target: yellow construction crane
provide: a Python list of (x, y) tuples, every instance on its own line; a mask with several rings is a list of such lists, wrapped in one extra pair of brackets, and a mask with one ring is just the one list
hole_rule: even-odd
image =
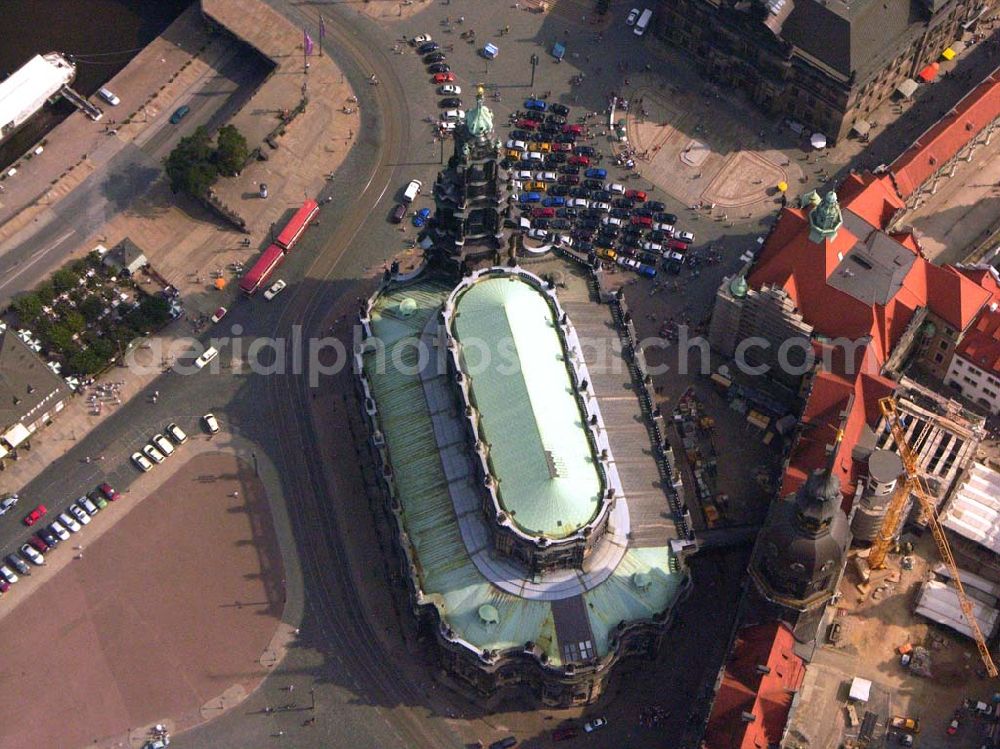
[(930, 497), (919, 470), (917, 456), (908, 444), (905, 432), (900, 421), (896, 401), (892, 396), (881, 398), (879, 402), (880, 409), (890, 429), (905, 470), (905, 476), (891, 501), (879, 532), (868, 557), (868, 567), (873, 570), (884, 568), (886, 557), (902, 521), (908, 497), (911, 493), (916, 497), (938, 548), (938, 553), (949, 569), (963, 614), (976, 642), (981, 657), (990, 677), (996, 678), (998, 673), (981, 630), (975, 617), (972, 603), (966, 595), (953, 554), (938, 519), (936, 507)]

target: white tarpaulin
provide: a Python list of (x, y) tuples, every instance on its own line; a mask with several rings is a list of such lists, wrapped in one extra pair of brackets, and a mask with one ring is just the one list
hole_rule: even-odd
[(27, 439), (30, 435), (29, 429), (20, 424), (15, 424), (3, 435), (3, 439), (10, 447), (15, 448)]
[[(932, 580), (922, 586), (918, 599), (916, 609), (917, 613), (971, 638), (973, 634), (964, 617), (956, 590), (947, 584)], [(970, 598), (977, 623), (984, 636), (989, 639), (994, 632), (1000, 612), (993, 608), (974, 598)]]
[(817, 132), (818, 133), (813, 133), (810, 139), (811, 145), (816, 149), (824, 149), (827, 145), (827, 139), (825, 135)]
[(869, 702), (872, 681), (858, 677), (854, 677), (851, 683), (849, 693), (849, 697), (852, 701)]
[(896, 90), (903, 98), (910, 98), (914, 94), (918, 87), (917, 82), (912, 79), (907, 78), (897, 86)]

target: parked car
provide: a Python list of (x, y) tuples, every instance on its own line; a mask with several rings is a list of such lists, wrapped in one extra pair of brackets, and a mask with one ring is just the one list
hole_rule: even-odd
[(228, 311), (226, 307), (220, 305), (213, 314), (210, 319), (212, 323), (218, 323), (224, 318)]
[(569, 115), (570, 108), (564, 105), (558, 103), (554, 103), (549, 106), (549, 109), (551, 112), (564, 117)]
[(164, 457), (168, 457), (172, 455), (175, 448), (167, 438), (162, 434), (158, 433), (152, 437), (151, 442), (163, 455)]
[(67, 510), (82, 526), (88, 525), (91, 521), (90, 515), (80, 507), (71, 503)]
[(457, 122), (464, 121), (466, 117), (465, 111), (460, 109), (452, 109), (444, 112), (440, 115), (440, 120), (448, 122)]
[(440, 51), (436, 51), (429, 54), (424, 58), (424, 64), (429, 64), (443, 62), (447, 59), (445, 54)]
[(154, 463), (158, 464), (164, 462), (165, 457), (156, 446), (150, 443), (144, 446), (142, 449), (143, 454)]
[(549, 185), (547, 192), (548, 196), (561, 197), (566, 197), (569, 193), (569, 187), (564, 184)]
[(207, 413), (201, 418), (204, 424), (209, 433), (218, 433), (220, 429), (219, 423), (216, 417), (211, 413)]
[(440, 49), (440, 45), (438, 43), (431, 41), (429, 37), (426, 42), (421, 43), (417, 48), (417, 54), (421, 55), (425, 55)]
[(26, 575), (30, 574), (30, 568), (22, 558), (13, 553), (7, 555), (5, 559), (7, 563), (20, 573)]
[(582, 135), (584, 131), (583, 126), (578, 124), (566, 124), (561, 127), (561, 132), (568, 134), (578, 135)]
[(72, 533), (76, 533), (80, 531), (82, 527), (74, 518), (65, 512), (63, 512), (58, 515), (58, 521)]
[(62, 524), (57, 521), (54, 521), (48, 525), (48, 530), (56, 536), (60, 541), (64, 541), (70, 538), (70, 533)]
[(7, 582), (12, 584), (17, 582), (19, 578), (15, 572), (11, 568), (6, 565), (0, 565), (0, 576)]
[(271, 300), (287, 287), (287, 282), (282, 279), (277, 279), (264, 293), (264, 298), (269, 301)]
[(0, 516), (5, 514), (16, 505), (19, 500), (18, 494), (11, 494), (0, 500)]
[(608, 725), (607, 718), (599, 717), (588, 722), (584, 725), (584, 729), (588, 734)]
[(634, 26), (640, 15), (640, 10), (637, 8), (632, 8), (629, 12), (626, 18), (626, 25), (630, 26)]
[(531, 218), (550, 218), (555, 216), (555, 209), (551, 207), (537, 207), (531, 210)]
[(605, 189), (613, 194), (620, 195), (625, 195), (626, 190), (623, 184), (617, 183), (608, 183), (605, 188)]
[(20, 553), (29, 561), (38, 566), (44, 565), (44, 556), (29, 544), (26, 543), (20, 547)]
[(651, 228), (652, 224), (652, 219), (647, 216), (633, 215), (630, 220), (631, 224), (635, 226), (639, 226), (647, 228)]
[(568, 740), (577, 737), (578, 733), (576, 727), (568, 726), (557, 729), (552, 732), (552, 741), (557, 742)]
[(529, 98), (524, 101), (524, 109), (543, 112), (547, 109), (547, 105), (545, 101), (533, 98)]
[(152, 464), (142, 453), (137, 451), (132, 454), (131, 457), (132, 462), (143, 472), (147, 472), (152, 469)]
[(647, 198), (647, 194), (645, 191), (633, 189), (625, 191), (625, 197), (631, 200), (639, 202), (644, 202)]
[(416, 212), (411, 219), (412, 226), (419, 228), (424, 226), (431, 215), (431, 210), (425, 207)]
[(450, 72), (440, 73), (434, 74), (432, 79), (435, 84), (449, 83), (454, 81), (455, 77), (454, 73)]
[(549, 237), (549, 232), (543, 229), (538, 228), (534, 228), (528, 231), (528, 236), (533, 239), (537, 241), (546, 241)]
[(675, 239), (676, 239), (687, 244), (692, 244), (695, 240), (695, 236), (690, 232), (685, 231), (675, 232)]
[(575, 149), (576, 154), (583, 156), (593, 157), (596, 156), (596, 151), (593, 147), (589, 146), (577, 146)]
[(48, 513), (45, 505), (40, 504), (27, 515), (24, 519), (24, 524), (28, 526), (32, 526)]
[(38, 550), (42, 553), (44, 553), (58, 545), (59, 539), (51, 531), (46, 528), (40, 528), (36, 533), (36, 535), (29, 538), (29, 542)]
[[(956, 711), (953, 715), (946, 730), (947, 735), (955, 735), (959, 729), (962, 716), (961, 711)], [(2, 574), (2, 568), (0, 568), (0, 574)]]
[(437, 92), (439, 95), (452, 96), (456, 96), (461, 94), (462, 90), (460, 86), (452, 84), (447, 84), (439, 87)]
[(187, 105), (183, 105), (175, 110), (169, 119), (170, 124), (179, 124), (189, 113), (191, 108)]
[(91, 516), (95, 515), (99, 512), (99, 508), (96, 505), (89, 497), (85, 496), (76, 499), (76, 504)]
[(605, 179), (607, 175), (607, 170), (600, 168), (590, 168), (586, 170), (585, 175), (588, 178), (592, 179), (601, 180)]
[(489, 745), (489, 749), (511, 749), (517, 746), (517, 739), (513, 736), (509, 736), (494, 742)]
[(108, 501), (100, 491), (92, 491), (87, 494), (87, 498), (100, 510), (105, 510), (108, 506)]
[(436, 63), (428, 66), (428, 71), (435, 74), (443, 74), (452, 72), (450, 66), (446, 63)]
[(545, 198), (542, 202), (544, 206), (560, 207), (565, 204), (565, 198), (558, 196), (550, 196)]
[(408, 207), (406, 203), (399, 203), (394, 206), (392, 213), (390, 215), (390, 219), (392, 223), (401, 223), (408, 211)]
[(439, 102), (439, 107), (444, 108), (455, 108), (462, 107), (462, 99), (458, 97), (448, 97), (442, 98)]

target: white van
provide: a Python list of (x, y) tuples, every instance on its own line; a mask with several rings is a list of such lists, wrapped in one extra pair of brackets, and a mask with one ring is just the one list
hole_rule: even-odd
[(120, 103), (120, 99), (113, 92), (106, 88), (103, 87), (99, 89), (98, 94), (103, 100), (113, 106), (118, 106)]
[(652, 17), (652, 10), (648, 9), (644, 9), (639, 19), (636, 23), (633, 30), (635, 35), (642, 36), (646, 30)]
[(405, 190), (403, 196), (404, 202), (409, 203), (413, 201), (420, 194), (422, 187), (422, 182), (415, 179), (410, 181)]
[(204, 367), (218, 356), (219, 352), (213, 347), (208, 347), (203, 354), (196, 359), (194, 363), (197, 368), (200, 369)]

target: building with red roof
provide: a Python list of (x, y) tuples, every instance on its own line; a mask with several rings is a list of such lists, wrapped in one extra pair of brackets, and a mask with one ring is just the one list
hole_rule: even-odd
[(795, 694), (802, 685), (805, 669), (803, 659), (795, 654), (793, 632), (783, 623), (774, 621), (741, 629), (720, 677), (701, 749), (767, 749), (781, 741)]

